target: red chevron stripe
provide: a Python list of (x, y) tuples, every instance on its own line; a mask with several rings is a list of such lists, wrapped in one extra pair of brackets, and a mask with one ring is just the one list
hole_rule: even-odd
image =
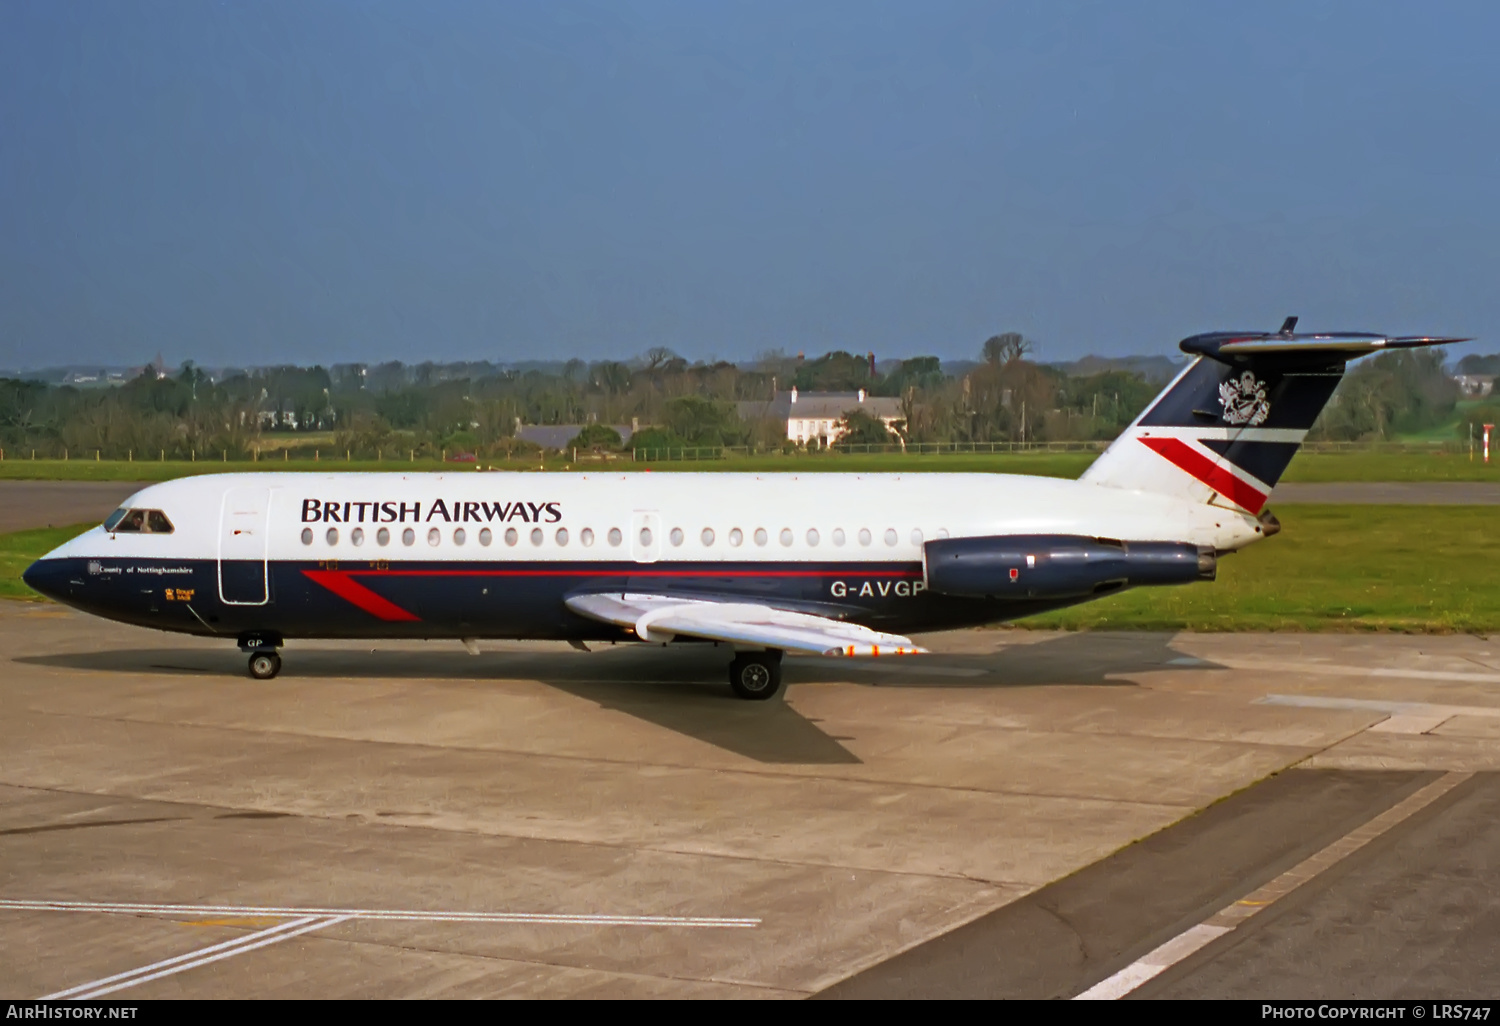
[(418, 617), (351, 579), (348, 572), (328, 570), (302, 570), (306, 577), (363, 610), (385, 621), (395, 621), (412, 622), (419, 621)]
[(1140, 441), (1148, 447), (1188, 474), (1252, 513), (1259, 513), (1269, 496), (1237, 477), (1221, 464), (1195, 450), (1180, 438), (1140, 436)]

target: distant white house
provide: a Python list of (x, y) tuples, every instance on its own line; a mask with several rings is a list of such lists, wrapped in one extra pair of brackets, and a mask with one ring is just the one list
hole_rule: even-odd
[(1462, 374), (1455, 377), (1463, 397), (1476, 398), (1488, 396), (1493, 392), (1495, 375), (1482, 374)]
[(903, 419), (900, 403), (898, 398), (869, 396), (865, 391), (842, 393), (800, 393), (795, 387), (787, 392), (778, 392), (773, 400), (737, 403), (740, 417), (744, 420), (774, 419), (786, 424), (786, 438), (799, 444), (815, 443), (825, 447), (835, 443), (844, 432), (840, 423), (848, 412), (859, 410), (883, 422), (894, 438), (897, 423)]

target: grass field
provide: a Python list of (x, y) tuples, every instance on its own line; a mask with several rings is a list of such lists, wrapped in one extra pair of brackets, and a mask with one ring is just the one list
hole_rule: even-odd
[(1500, 588), (1493, 565), (1500, 552), (1500, 507), (1347, 506), (1291, 504), (1276, 507), (1283, 533), (1220, 560), (1217, 582), (1170, 588), (1140, 589), (1083, 606), (1030, 619), (1020, 625), (1037, 628), (1232, 631), (1263, 630), (1346, 631), (1384, 630), (1435, 633), (1500, 631)]
[[(745, 456), (703, 461), (634, 462), (627, 458), (574, 463), (559, 456), (543, 461), (535, 458), (489, 464), (498, 470), (611, 472), (615, 471), (790, 472), (997, 472), (1076, 478), (1095, 460), (1094, 452), (913, 455), (818, 453), (814, 454)], [(435, 461), (363, 461), (292, 459), (267, 459), (254, 462), (186, 461), (0, 460), (0, 480), (162, 481), (200, 473), (260, 471), (292, 471), (305, 472), (384, 471), (474, 473), (476, 465)], [(1283, 480), (1305, 482), (1375, 481), (1500, 481), (1500, 457), (1488, 465), (1460, 453), (1384, 450), (1331, 453), (1301, 452), (1294, 459)]]
[[(1335, 506), (1294, 504), (1277, 507), (1283, 534), (1221, 559), (1218, 581), (1172, 588), (1142, 589), (1067, 610), (1018, 622), (1018, 626), (1063, 629), (1245, 631), (1249, 630), (1459, 632), (1500, 632), (1500, 588), (1494, 569), (1500, 553), (1500, 507)], [(20, 572), (35, 558), (92, 525), (0, 534), (0, 597), (37, 599), (20, 580)]]
[(96, 525), (89, 523), (68, 527), (35, 529), (0, 535), (0, 598), (44, 601), (23, 583), (20, 575), (36, 558)]

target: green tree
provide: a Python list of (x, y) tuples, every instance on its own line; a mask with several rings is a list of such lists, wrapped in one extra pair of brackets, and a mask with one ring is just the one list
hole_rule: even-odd
[(690, 446), (718, 446), (742, 444), (746, 431), (733, 406), (728, 402), (708, 399), (695, 395), (682, 395), (664, 404), (662, 424), (674, 435), (685, 440)]
[(884, 445), (899, 441), (899, 435), (888, 428), (882, 420), (862, 410), (854, 409), (846, 412), (839, 422), (841, 432), (833, 447), (839, 449), (854, 445)]
[(873, 383), (868, 358), (841, 351), (834, 351), (812, 360), (803, 362), (796, 370), (794, 381), (783, 385), (794, 383), (803, 391), (854, 391), (861, 388), (870, 388)]
[(585, 426), (568, 444), (568, 448), (586, 451), (615, 451), (620, 449), (623, 443), (620, 434), (613, 428), (603, 424), (594, 423)]
[(1383, 353), (1356, 365), (1344, 378), (1310, 433), (1311, 437), (1341, 440), (1386, 439), (1402, 433), (1421, 431), (1442, 424), (1452, 416), (1457, 402), (1457, 383), (1446, 374), (1441, 352), (1407, 350)]
[(629, 443), (632, 450), (650, 450), (688, 447), (691, 443), (666, 428), (652, 425), (633, 434)]
[(1021, 359), (1034, 349), (1034, 345), (1017, 332), (1008, 332), (990, 337), (982, 346), (982, 357), (986, 363), (1002, 365)]

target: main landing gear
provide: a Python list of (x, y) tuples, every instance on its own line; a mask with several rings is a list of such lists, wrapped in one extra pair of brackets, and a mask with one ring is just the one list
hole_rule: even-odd
[(283, 639), (279, 636), (267, 634), (242, 635), (239, 640), (240, 651), (249, 652), (248, 671), (250, 677), (256, 680), (270, 680), (278, 675), (282, 667), (282, 660), (277, 650), (283, 643)]
[(770, 699), (780, 692), (782, 682), (781, 671), (782, 651), (772, 650), (737, 652), (729, 668), (730, 685), (736, 695), (743, 699), (762, 701)]

